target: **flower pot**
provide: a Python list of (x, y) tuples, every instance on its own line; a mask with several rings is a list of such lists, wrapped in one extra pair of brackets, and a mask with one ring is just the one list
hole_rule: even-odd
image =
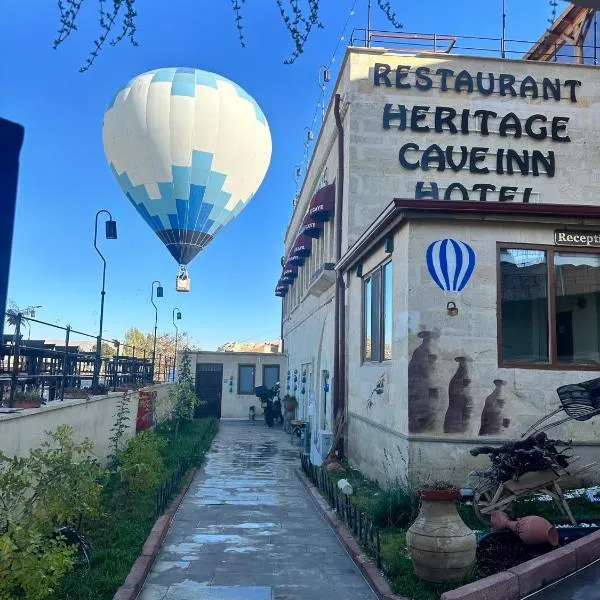
[(15, 402), (15, 407), (18, 408), (39, 408), (41, 405), (41, 399), (37, 400), (31, 399), (27, 399), (29, 400), (23, 400)]
[(418, 490), (417, 495), (422, 501), (419, 515), (407, 532), (407, 543), (417, 576), (426, 581), (438, 583), (463, 580), (470, 576), (476, 559), (476, 533), (468, 528), (458, 514), (455, 503), (459, 495), (458, 490)]

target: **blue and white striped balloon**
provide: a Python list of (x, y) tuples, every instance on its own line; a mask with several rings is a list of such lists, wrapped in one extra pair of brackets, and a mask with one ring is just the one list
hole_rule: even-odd
[(436, 284), (445, 292), (457, 292), (462, 291), (472, 275), (476, 261), (475, 252), (466, 242), (450, 239), (437, 240), (428, 246), (426, 253), (426, 261), (429, 272)]
[(105, 113), (103, 124), (103, 140), (106, 157), (121, 188), (129, 200), (179, 263), (185, 266), (231, 220), (247, 205), (265, 177), (271, 158), (272, 143), (268, 124), (262, 111), (253, 98), (237, 84), (216, 74), (192, 68), (162, 68), (136, 76), (117, 93)]

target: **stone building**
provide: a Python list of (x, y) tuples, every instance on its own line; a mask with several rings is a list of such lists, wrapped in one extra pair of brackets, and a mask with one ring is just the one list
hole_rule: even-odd
[[(460, 55), (451, 47), (416, 54), (372, 46), (348, 48), (285, 238), (285, 265), (275, 293), (283, 298), (283, 333), (287, 364), (284, 388), (298, 398), (300, 415), (310, 422), (312, 461), (318, 463), (327, 452), (337, 413), (346, 417), (345, 453), (362, 471), (381, 480), (410, 472), (422, 479), (441, 478), (464, 484), (471, 469), (488, 461), (468, 454), (474, 445), (501, 443), (519, 437), (534, 421), (558, 407), (557, 387), (598, 377), (600, 368), (600, 143), (600, 74), (596, 60), (594, 11), (571, 6), (544, 37), (519, 59)], [(552, 435), (574, 439), (577, 453), (587, 459), (598, 453), (600, 418), (551, 430)]]
[(197, 407), (195, 416), (214, 416), (220, 418), (248, 419), (250, 406), (255, 406), (257, 419), (262, 417), (260, 401), (255, 395), (255, 387), (262, 385), (271, 387), (283, 377), (285, 366), (285, 358), (283, 354), (274, 352), (190, 351), (190, 367), (198, 397), (207, 403)]

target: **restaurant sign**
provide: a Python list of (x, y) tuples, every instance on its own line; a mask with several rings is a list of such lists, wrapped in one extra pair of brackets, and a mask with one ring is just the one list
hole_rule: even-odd
[(558, 230), (554, 232), (555, 245), (575, 246), (582, 247), (600, 247), (600, 231), (584, 231), (562, 230)]

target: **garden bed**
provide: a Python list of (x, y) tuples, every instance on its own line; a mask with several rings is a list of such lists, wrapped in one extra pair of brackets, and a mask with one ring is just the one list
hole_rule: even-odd
[[(455, 589), (466, 583), (475, 581), (529, 560), (552, 550), (552, 546), (538, 547), (525, 546), (517, 536), (509, 532), (510, 538), (504, 532), (488, 535), (490, 531), (476, 517), (469, 501), (458, 502), (458, 510), (465, 523), (476, 532), (480, 541), (478, 548), (478, 563), (471, 578), (465, 582), (442, 584), (429, 584), (416, 577), (411, 559), (406, 544), (406, 531), (418, 513), (418, 503), (413, 490), (398, 484), (382, 489), (377, 483), (366, 478), (358, 471), (349, 467), (345, 473), (327, 474), (321, 472), (335, 486), (342, 477), (349, 481), (355, 491), (347, 500), (379, 529), (379, 558), (371, 545), (362, 543), (364, 550), (378, 560), (395, 593), (416, 600), (438, 600), (444, 592)], [(562, 543), (570, 542), (584, 535), (586, 528), (561, 527), (563, 517), (552, 503), (532, 498), (527, 498), (517, 503), (517, 516), (537, 514), (558, 525)], [(568, 501), (576, 520), (600, 520), (600, 502), (593, 502), (583, 494)], [(494, 556), (494, 550), (504, 555), (501, 560)], [(596, 529), (589, 527), (589, 534)]]
[[(101, 512), (98, 518), (84, 524), (85, 534), (91, 545), (91, 566), (80, 566), (66, 576), (50, 598), (54, 600), (111, 600), (117, 589), (122, 585), (132, 566), (140, 554), (143, 546), (157, 518), (157, 492), (165, 486), (161, 482), (151, 489), (135, 495), (130, 494), (117, 474), (112, 474), (103, 491)], [(177, 440), (168, 425), (156, 427), (155, 433), (166, 442), (161, 451), (168, 480), (179, 471), (183, 461), (191, 467), (199, 466), (217, 431), (218, 423), (215, 419), (199, 419), (180, 425)], [(184, 482), (179, 477), (176, 485), (170, 490), (174, 496)]]

